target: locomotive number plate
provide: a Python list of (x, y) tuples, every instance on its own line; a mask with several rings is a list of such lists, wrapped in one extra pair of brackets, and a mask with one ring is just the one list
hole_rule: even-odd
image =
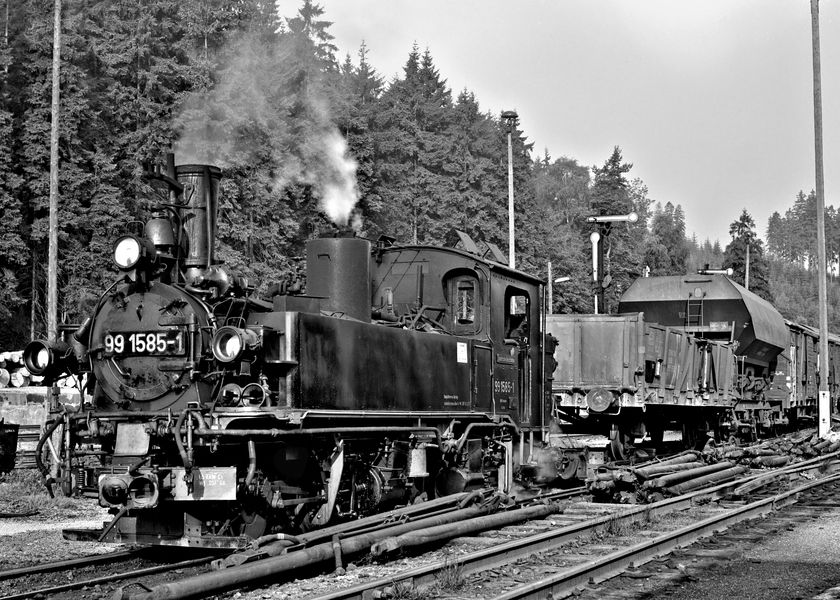
[(162, 356), (181, 355), (185, 354), (184, 334), (183, 330), (171, 329), (171, 330), (151, 332), (117, 332), (105, 334), (104, 341), (105, 355), (131, 356)]

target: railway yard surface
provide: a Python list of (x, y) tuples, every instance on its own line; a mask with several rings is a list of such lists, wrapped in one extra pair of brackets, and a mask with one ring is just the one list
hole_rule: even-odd
[[(509, 515), (522, 511), (522, 520), (499, 523), (499, 513), (487, 514), (481, 507), (493, 501), (489, 493), (467, 508), (477, 512), (470, 518), (413, 532), (395, 529), (392, 535), (353, 547), (353, 533), (342, 534), (344, 555), (304, 567), (287, 565), (294, 552), (240, 565), (227, 560), (227, 568), (209, 569), (213, 556), (160, 551), (138, 552), (129, 548), (62, 539), (62, 527), (98, 527), (109, 516), (90, 499), (46, 499), (39, 502), (8, 481), (0, 485), (0, 599), (32, 597), (141, 599), (171, 597), (215, 597), (247, 600), (436, 599), (461, 600), (577, 597), (586, 600), (606, 598), (665, 598), (671, 600), (762, 599), (840, 600), (840, 458), (836, 451), (795, 464), (750, 470), (736, 478), (644, 504), (594, 503), (584, 489), (556, 492), (540, 503), (525, 502), (500, 513)], [(272, 561), (270, 571), (284, 574), (260, 579), (258, 584), (177, 595), (184, 590), (196, 589), (223, 573), (245, 573), (244, 568)], [(49, 571), (28, 574), (10, 573), (11, 569), (100, 555), (96, 565), (61, 564)], [(39, 511), (26, 517), (9, 514)]]

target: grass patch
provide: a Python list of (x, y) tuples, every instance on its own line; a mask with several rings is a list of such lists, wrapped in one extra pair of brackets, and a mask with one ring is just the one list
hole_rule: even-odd
[(40, 473), (35, 469), (15, 469), (5, 475), (3, 485), (12, 487), (16, 492), (28, 494), (37, 494), (42, 493), (47, 496), (46, 489), (42, 481)]
[(62, 518), (66, 517), (71, 518), (79, 516), (80, 507), (89, 507), (93, 510), (99, 510), (96, 502), (89, 499), (75, 499), (62, 496), (56, 485), (53, 486), (56, 498), (50, 498), (39, 472), (33, 469), (11, 470), (0, 483), (0, 512), (21, 513), (36, 511), (42, 516)]
[(617, 517), (611, 517), (605, 525), (604, 531), (607, 535), (614, 536), (619, 536), (628, 533), (632, 526), (625, 520)]
[(453, 564), (448, 564), (436, 575), (436, 582), (441, 592), (446, 592), (457, 591), (464, 587), (466, 583), (466, 579), (461, 565)]
[(429, 597), (430, 593), (429, 589), (424, 589), (416, 588), (412, 582), (404, 581), (394, 582), (393, 587), (388, 590), (390, 593), (388, 597), (392, 600), (424, 600)]

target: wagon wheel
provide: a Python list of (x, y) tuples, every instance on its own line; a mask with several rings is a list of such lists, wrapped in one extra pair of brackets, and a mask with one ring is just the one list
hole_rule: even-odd
[(609, 432), (610, 446), (609, 450), (613, 461), (620, 461), (627, 460), (630, 449), (629, 445), (630, 439), (629, 435), (620, 431), (617, 427), (613, 426)]

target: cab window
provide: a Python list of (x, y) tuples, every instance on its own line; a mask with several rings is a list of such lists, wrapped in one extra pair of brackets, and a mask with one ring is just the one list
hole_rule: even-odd
[(530, 301), (528, 296), (524, 291), (511, 288), (505, 293), (505, 338), (522, 342), (528, 342), (530, 335), (530, 331), (528, 317), (530, 306)]
[(478, 279), (473, 275), (464, 274), (450, 279), (447, 291), (448, 301), (451, 317), (450, 322), (453, 333), (460, 334), (470, 334), (478, 332), (480, 328), (480, 305), (481, 307)]

